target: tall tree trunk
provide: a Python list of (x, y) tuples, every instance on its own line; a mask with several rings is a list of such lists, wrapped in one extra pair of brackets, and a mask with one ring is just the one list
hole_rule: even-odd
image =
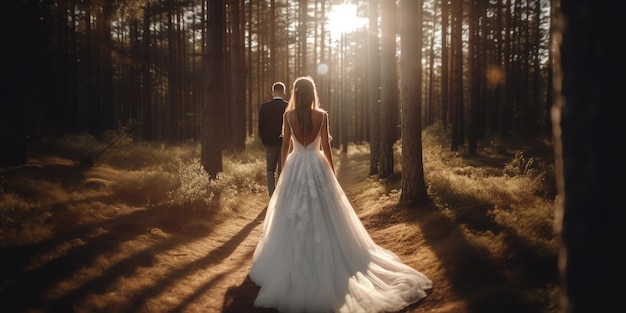
[(98, 18), (96, 22), (98, 31), (99, 53), (99, 60), (95, 61), (99, 63), (99, 73), (98, 77), (99, 87), (99, 117), (101, 121), (100, 129), (97, 130), (96, 134), (99, 134), (108, 129), (112, 129), (115, 125), (112, 112), (112, 95), (113, 91), (112, 84), (113, 79), (112, 40), (111, 27), (112, 29), (112, 15), (114, 10), (113, 3), (108, 2), (104, 2), (103, 9), (99, 11)]
[[(330, 32), (326, 30), (325, 23), (321, 23), (319, 37), (320, 35), (319, 44), (319, 53), (319, 63), (329, 65), (328, 54), (327, 49), (330, 48), (327, 44), (327, 38), (330, 38)], [(319, 75), (317, 81), (316, 79), (316, 84), (318, 92), (318, 96), (320, 100), (320, 103), (328, 104), (328, 96), (329, 76), (327, 72), (325, 75)], [(320, 19), (325, 21), (327, 14), (327, 10), (331, 7), (326, 0), (316, 0), (320, 2)]]
[(550, 0), (550, 4), (551, 9), (549, 18), (551, 27), (550, 28), (548, 43), (551, 45), (548, 48), (547, 73), (546, 109), (545, 112), (546, 115), (545, 118), (548, 123), (546, 123), (546, 133), (552, 133), (551, 113), (553, 105), (554, 93), (553, 95), (554, 90), (553, 81), (554, 69), (553, 50), (551, 44), (552, 44), (555, 30), (554, 29), (557, 22), (558, 17), (556, 12), (558, 12), (558, 3), (560, 3), (560, 0)]
[(451, 45), (452, 49), (451, 66), (451, 92), (452, 98), (450, 103), (451, 113), (451, 151), (457, 151), (459, 146), (463, 144), (463, 138), (462, 134), (463, 124), (462, 125), (463, 117), (463, 61), (462, 40), (463, 0), (452, 1), (451, 10), (452, 14), (451, 31)]
[[(167, 88), (168, 92), (167, 111), (165, 116), (166, 120), (166, 131), (165, 135), (169, 143), (176, 143), (178, 139), (178, 134), (179, 128), (178, 121), (179, 115), (178, 111), (180, 104), (178, 101), (178, 94), (180, 91), (178, 87), (179, 71), (180, 73), (179, 60), (177, 53), (178, 49), (176, 37), (176, 27), (177, 23), (175, 21), (177, 10), (170, 10), (167, 16), (168, 20), (167, 24), (168, 58), (168, 76)], [(177, 6), (174, 2), (173, 6)]]
[(246, 83), (247, 95), (246, 99), (248, 115), (247, 116), (247, 121), (248, 137), (254, 134), (256, 129), (254, 121), (254, 117), (256, 113), (256, 107), (253, 95), (253, 86), (251, 77), (253, 72), (252, 67), (252, 33), (253, 29), (252, 22), (253, 18), (252, 9), (253, 8), (252, 1), (247, 1), (247, 9), (245, 13), (246, 25), (248, 25), (247, 31), (248, 35), (246, 39), (247, 39), (246, 55), (245, 59), (246, 69)]
[(370, 135), (369, 139), (370, 149), (370, 166), (369, 175), (378, 175), (380, 150), (380, 104), (380, 57), (378, 35), (378, 0), (368, 0), (368, 17), (369, 21), (368, 42), (368, 73), (367, 77), (368, 81), (369, 123), (370, 125)]
[(503, 41), (504, 17), (505, 12), (504, 7), (504, 0), (497, 1), (496, 10), (495, 33), (494, 35), (496, 40), (494, 49), (495, 57), (495, 64), (498, 66), (489, 72), (491, 73), (490, 82), (493, 87), (493, 98), (489, 106), (489, 110), (491, 113), (488, 122), (490, 132), (500, 132), (503, 119), (503, 114), (504, 88), (505, 88), (503, 80), (504, 74), (504, 45)]
[(144, 61), (142, 63), (142, 93), (143, 91), (142, 100), (142, 138), (145, 140), (154, 140), (152, 129), (153, 122), (152, 115), (153, 110), (152, 107), (152, 94), (153, 82), (151, 70), (151, 48), (150, 46), (152, 34), (150, 29), (151, 21), (150, 8), (152, 7), (148, 1), (144, 10), (142, 25), (142, 39), (143, 43), (142, 48), (142, 57)]
[(307, 54), (308, 50), (307, 39), (308, 15), (308, 0), (299, 0), (299, 13), (298, 38), (298, 43), (300, 51), (299, 58), (300, 56), (300, 66), (295, 68), (301, 69), (300, 70), (303, 75), (312, 74), (309, 72), (308, 65)]
[(395, 1), (382, 1), (381, 6), (381, 28), (382, 32), (381, 67), (381, 121), (380, 129), (381, 133), (380, 141), (379, 178), (386, 178), (391, 177), (394, 173), (393, 147), (397, 131), (397, 114), (398, 82), (396, 52), (396, 6)]
[(99, 89), (97, 87), (98, 76), (98, 59), (99, 61), (98, 47), (97, 43), (98, 39), (94, 32), (94, 25), (92, 21), (92, 13), (89, 9), (84, 13), (85, 35), (85, 40), (87, 41), (85, 54), (85, 73), (83, 74), (83, 79), (85, 82), (85, 100), (86, 104), (81, 115), (85, 121), (84, 128), (87, 132), (94, 134), (100, 129), (101, 119), (99, 115), (101, 104), (99, 98)]
[(500, 124), (499, 122), (500, 130), (500, 138), (506, 138), (509, 136), (512, 112), (511, 114), (511, 91), (513, 75), (511, 71), (510, 59), (511, 57), (511, 27), (511, 0), (503, 0), (504, 4), (503, 10), (504, 10), (503, 18), (504, 22), (503, 29), (504, 36), (503, 40), (502, 65), (504, 81), (499, 105), (500, 107)]
[(268, 80), (272, 83), (278, 80), (277, 75), (277, 52), (278, 46), (276, 43), (276, 17), (277, 19), (276, 10), (276, 0), (271, 0), (270, 4), (269, 25), (270, 30), (266, 33), (269, 37), (269, 62), (268, 66), (269, 70)]
[(400, 28), (401, 44), (400, 75), (401, 79), (402, 119), (402, 164), (401, 186), (402, 190), (400, 199), (402, 203), (421, 205), (427, 203), (428, 199), (424, 177), (422, 154), (422, 141), (421, 137), (422, 131), (422, 91), (422, 10), (422, 0), (401, 0), (400, 5)]
[(450, 59), (448, 35), (448, 31), (450, 16), (450, 7), (449, 0), (443, 0), (441, 3), (441, 36), (442, 48), (441, 71), (441, 106), (440, 117), (442, 126), (447, 127), (449, 120), (449, 102), (450, 72)]
[(469, 16), (468, 20), (469, 30), (468, 54), (469, 100), (469, 111), (470, 115), (469, 122), (468, 150), (470, 155), (475, 155), (477, 151), (477, 146), (479, 126), (479, 109), (480, 93), (478, 60), (479, 60), (477, 45), (479, 40), (479, 24), (477, 3), (472, 0), (468, 0), (468, 6)]
[(230, 28), (231, 26), (230, 39), (231, 47), (229, 55), (231, 60), (231, 86), (230, 90), (231, 128), (233, 144), (232, 148), (236, 152), (240, 152), (245, 149), (246, 130), (246, 126), (244, 122), (246, 117), (245, 112), (245, 90), (244, 81), (245, 83), (244, 51), (243, 20), (241, 16), (244, 10), (240, 10), (240, 0), (230, 0)]
[(555, 73), (553, 119), (558, 185), (557, 223), (560, 227), (562, 246), (559, 265), (564, 298), (562, 312), (571, 313), (596, 312), (610, 312), (623, 305), (623, 289), (618, 286), (622, 283), (624, 258), (621, 246), (616, 246), (615, 242), (623, 237), (623, 187), (624, 171), (621, 165), (621, 157), (616, 151), (616, 144), (623, 140), (623, 116), (616, 113), (616, 106), (623, 97), (623, 76), (626, 69), (626, 63), (621, 50), (616, 48), (615, 32), (623, 26), (623, 18), (626, 13), (626, 7), (622, 1), (609, 7), (602, 6), (591, 0), (562, 0), (562, 16), (558, 25), (562, 26), (562, 40), (555, 49)]
[(432, 20), (430, 39), (428, 59), (429, 68), (428, 73), (427, 101), (425, 101), (425, 106), (424, 115), (422, 128), (432, 125), (435, 119), (433, 111), (435, 102), (435, 61), (436, 57), (435, 50), (435, 39), (436, 21), (433, 15)]
[(225, 62), (223, 47), (225, 28), (225, 0), (207, 0), (207, 50), (205, 75), (207, 96), (204, 111), (201, 156), (201, 163), (211, 179), (215, 179), (218, 173), (223, 171), (222, 156), (221, 111), (224, 104), (224, 83), (223, 79), (225, 72), (224, 66)]
[(346, 44), (346, 34), (342, 32), (340, 41), (339, 52), (339, 83), (339, 104), (337, 112), (339, 113), (339, 138), (343, 154), (347, 153), (348, 135), (349, 121), (351, 117), (348, 117), (349, 107), (349, 102), (346, 96), (347, 90), (347, 86), (346, 88), (348, 78), (346, 76), (347, 70), (346, 59), (347, 61), (346, 52), (347, 49)]

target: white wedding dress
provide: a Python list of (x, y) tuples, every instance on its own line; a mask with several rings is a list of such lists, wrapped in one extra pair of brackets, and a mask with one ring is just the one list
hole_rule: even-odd
[(292, 131), (292, 142), (293, 150), (288, 156), (273, 195), (270, 199), (264, 221), (262, 237), (255, 250), (249, 276), (261, 288), (254, 303), (256, 307), (274, 308), (281, 312), (388, 312), (397, 311), (425, 297), (427, 289), (432, 287), (432, 281), (421, 273), (401, 262), (394, 253), (375, 244), (360, 221), (320, 149), (320, 131), (313, 142), (304, 145), (295, 138)]

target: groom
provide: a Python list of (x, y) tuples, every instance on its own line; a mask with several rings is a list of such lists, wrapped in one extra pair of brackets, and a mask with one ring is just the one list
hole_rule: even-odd
[(282, 140), (281, 136), (282, 132), (282, 121), (284, 113), (288, 103), (285, 99), (286, 88), (283, 82), (275, 82), (272, 86), (272, 93), (273, 99), (262, 104), (259, 111), (258, 128), (261, 140), (265, 148), (266, 154), (267, 185), (270, 198), (275, 190), (277, 173), (280, 169), (280, 157)]

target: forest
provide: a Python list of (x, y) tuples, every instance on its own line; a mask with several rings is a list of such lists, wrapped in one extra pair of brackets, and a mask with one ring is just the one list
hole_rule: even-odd
[[(81, 166), (110, 163), (129, 144), (163, 150), (188, 146), (200, 163), (206, 186), (218, 184), (232, 163), (255, 151), (258, 105), (270, 97), (270, 85), (283, 80), (289, 88), (295, 78), (308, 75), (316, 80), (322, 107), (329, 111), (334, 149), (343, 156), (367, 146), (366, 176), (387, 185), (384, 197), (391, 197), (400, 207), (420, 208), (437, 202), (435, 176), (425, 171), (432, 168), (432, 148), (441, 146), (440, 154), (477, 162), (486, 151), (506, 152), (509, 162), (498, 163), (506, 171), (542, 179), (541, 198), (552, 204), (553, 239), (560, 244), (558, 282), (562, 283), (563, 312), (586, 312), (588, 307), (601, 308), (617, 300), (615, 293), (597, 294), (580, 288), (612, 280), (601, 261), (586, 257), (591, 249), (600, 260), (613, 259), (600, 238), (611, 238), (616, 205), (613, 190), (617, 174), (609, 168), (608, 143), (616, 142), (617, 114), (606, 114), (608, 104), (614, 102), (621, 59), (608, 46), (624, 5), (603, 11), (587, 0), (453, 0), (449, 1), (321, 0), (25, 0), (6, 3), (3, 31), (5, 41), (11, 43), (4, 56), (7, 64), (3, 80), (4, 98), (0, 114), (2, 155), (3, 235), (12, 234), (18, 215), (8, 196), (19, 168), (51, 147), (82, 144), (65, 150), (65, 156)], [(537, 176), (531, 160), (517, 151), (545, 144), (553, 151)], [(483, 177), (489, 170), (469, 170), (453, 162), (454, 171)], [(438, 134), (439, 142), (425, 148), (425, 132)], [(553, 294), (548, 301), (552, 310), (556, 299)], [(245, 178), (247, 189), (257, 190)], [(10, 281), (3, 273), (3, 285)]]
[[(204, 140), (209, 154), (221, 151), (241, 151), (247, 137), (255, 134), (256, 107), (268, 97), (270, 84), (280, 79), (288, 84), (298, 76), (311, 75), (317, 82), (322, 104), (333, 117), (334, 146), (373, 140), (372, 171), (384, 177), (392, 174), (391, 146), (403, 133), (419, 135), (419, 129), (438, 123), (453, 129), (449, 145), (453, 151), (466, 144), (473, 151), (478, 142), (492, 135), (505, 139), (549, 134), (550, 42), (551, 3), (547, 1), (468, 1), (465, 5), (436, 1), (406, 1), (397, 5), (389, 1), (354, 1), (348, 4), (338, 1), (175, 1), (27, 1), (21, 8), (25, 15), (17, 40), (30, 47), (25, 55), (20, 51), (17, 59), (29, 58), (19, 76), (38, 74), (18, 80), (13, 88), (15, 100), (9, 102), (4, 131), (31, 138), (40, 134), (90, 133), (97, 136), (123, 125), (135, 128), (137, 139), (173, 143)], [(220, 171), (219, 158), (207, 158), (215, 161), (204, 165), (213, 176)], [(351, 6), (349, 21), (344, 13), (329, 21), (339, 6)]]

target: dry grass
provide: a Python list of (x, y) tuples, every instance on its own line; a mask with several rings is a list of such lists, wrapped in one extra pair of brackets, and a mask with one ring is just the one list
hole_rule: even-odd
[[(254, 309), (251, 304), (258, 290), (246, 277), (252, 253), (259, 236), (266, 202), (264, 155), (259, 143), (251, 139), (244, 153), (224, 155), (224, 174), (209, 181), (198, 162), (199, 146), (192, 143), (173, 147), (133, 142), (132, 138), (113, 133), (99, 141), (86, 135), (68, 136), (56, 142), (38, 146), (25, 166), (0, 169), (0, 256), (4, 261), (0, 278), (0, 302), (8, 312), (229, 312), (272, 311)], [(335, 151), (337, 175), (358, 214), (376, 242), (398, 254), (405, 262), (432, 278), (435, 286), (429, 296), (405, 312), (524, 312), (557, 313), (559, 290), (557, 284), (557, 256), (558, 244), (553, 226), (554, 214), (553, 176), (549, 143), (538, 141), (532, 146), (514, 146), (495, 143), (482, 147), (478, 156), (467, 156), (463, 151), (451, 152), (441, 144), (446, 135), (438, 129), (428, 129), (424, 135), (424, 166), (431, 204), (425, 207), (398, 207), (400, 192), (398, 177), (382, 180), (369, 176), (369, 147), (365, 144), (350, 144), (347, 154)], [(94, 157), (95, 167), (82, 166), (80, 162), (86, 156)], [(400, 147), (395, 146), (396, 168), (399, 173)]]

